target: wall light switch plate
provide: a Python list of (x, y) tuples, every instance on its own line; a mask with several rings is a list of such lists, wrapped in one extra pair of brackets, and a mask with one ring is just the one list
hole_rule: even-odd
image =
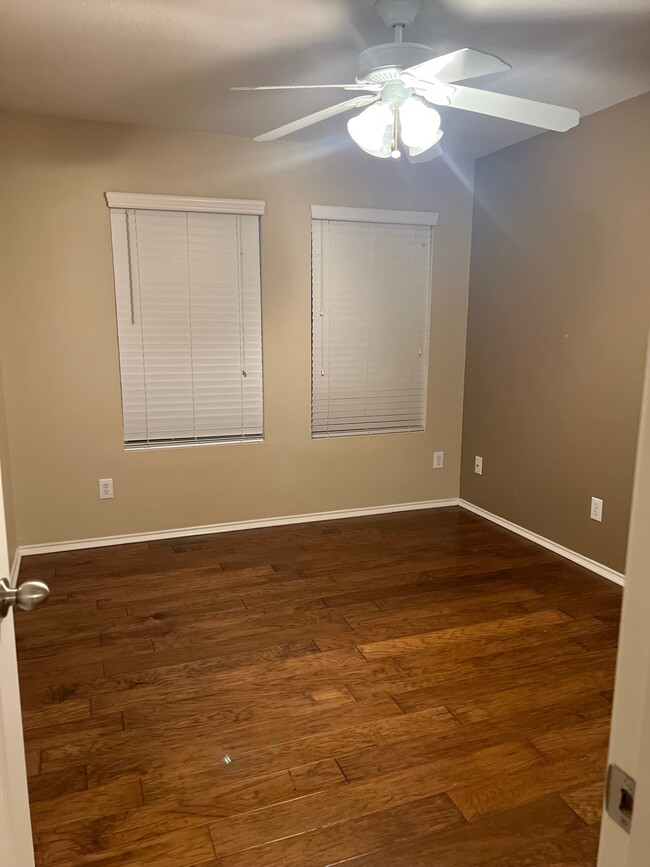
[(113, 479), (99, 479), (99, 499), (108, 499), (113, 498)]
[(442, 469), (444, 466), (444, 452), (440, 451), (434, 452), (433, 461), (433, 469)]
[(482, 475), (483, 467), (483, 458), (479, 456), (475, 456), (474, 470), (476, 474)]
[(593, 497), (591, 499), (591, 505), (590, 518), (596, 521), (602, 522), (603, 514), (603, 500), (599, 498)]

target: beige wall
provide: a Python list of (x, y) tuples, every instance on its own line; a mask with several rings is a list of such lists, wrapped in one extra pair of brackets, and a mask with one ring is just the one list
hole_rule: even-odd
[[(2, 177), (0, 332), (18, 537), (22, 545), (294, 514), (458, 496), (467, 293), (472, 206), (471, 190), (439, 161), (417, 167), (375, 160), (351, 151), (326, 154), (310, 146), (283, 142), (264, 146), (239, 138), (67, 120), (0, 116), (0, 164)], [(265, 199), (268, 207), (262, 222), (262, 247), (266, 441), (262, 444), (222, 445), (125, 453), (122, 446), (119, 380), (108, 213), (102, 196), (107, 190)], [(310, 440), (310, 207), (311, 203), (435, 210), (441, 214), (435, 238), (428, 423), (425, 433)], [(98, 501), (97, 479), (114, 478), (115, 500)], [(433, 449), (446, 450), (445, 470), (432, 471)]]
[[(545, 134), (477, 161), (465, 389), (461, 497), (616, 569), (624, 568), (650, 302), (650, 238), (648, 234), (650, 191), (650, 94), (586, 117), (576, 129), (563, 135)], [(604, 498), (604, 521), (600, 525), (589, 518), (590, 496)], [(473, 461), (476, 454), (484, 457), (483, 476), (473, 474)]]
[(17, 545), (17, 540), (13, 496), (12, 477), (6, 416), (2, 370), (0, 368), (0, 483), (2, 491), (2, 503), (4, 511), (4, 518), (8, 550), (9, 569), (13, 561)]

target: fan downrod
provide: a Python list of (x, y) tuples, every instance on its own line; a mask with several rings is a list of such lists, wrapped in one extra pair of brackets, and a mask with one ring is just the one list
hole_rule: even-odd
[(417, 43), (403, 42), (402, 35), (404, 28), (412, 23), (423, 6), (420, 0), (376, 0), (375, 9), (386, 25), (392, 27), (394, 32), (394, 41), (370, 47), (359, 53), (357, 82), (365, 81), (373, 83), (381, 83), (397, 79), (401, 70), (426, 62), (434, 56), (433, 50), (428, 46)]

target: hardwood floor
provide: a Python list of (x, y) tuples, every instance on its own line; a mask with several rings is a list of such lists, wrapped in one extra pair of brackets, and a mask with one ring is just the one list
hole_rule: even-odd
[(53, 596), (45, 609), (16, 617), (33, 824), (38, 867), (117, 867), (315, 867), (343, 863), (348, 867), (499, 867), (595, 864), (610, 715), (621, 589), (458, 507), (29, 557), (20, 574), (49, 580)]

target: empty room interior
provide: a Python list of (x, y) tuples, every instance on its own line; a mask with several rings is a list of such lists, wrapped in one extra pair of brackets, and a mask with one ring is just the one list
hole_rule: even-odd
[(0, 579), (0, 862), (3, 867), (553, 867), (637, 867), (641, 832), (643, 762), (620, 757), (645, 730), (635, 716), (648, 649), (644, 525), (644, 388), (650, 308), (650, 3), (646, 0), (378, 0), (187, 0), (86, 3), (81, 0), (4, 0), (0, 33)]

